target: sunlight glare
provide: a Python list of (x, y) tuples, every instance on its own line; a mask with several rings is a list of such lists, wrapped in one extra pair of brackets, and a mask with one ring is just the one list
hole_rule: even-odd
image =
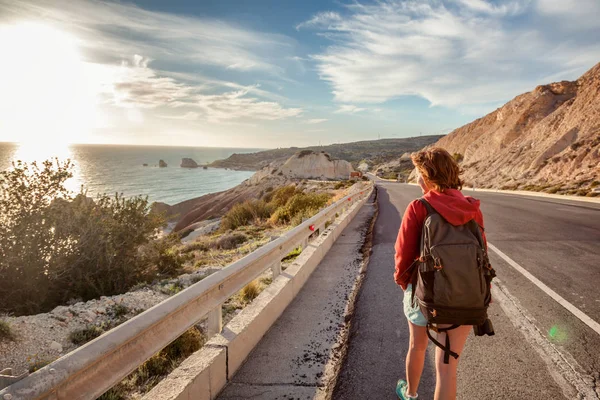
[(3, 60), (0, 64), (0, 94), (0, 141), (15, 141), (26, 144), (28, 149), (33, 145), (40, 146), (78, 142), (84, 142), (96, 118), (96, 92), (88, 70), (78, 51), (77, 41), (74, 37), (51, 26), (33, 22), (23, 22), (18, 24), (0, 25), (0, 47), (3, 52)]

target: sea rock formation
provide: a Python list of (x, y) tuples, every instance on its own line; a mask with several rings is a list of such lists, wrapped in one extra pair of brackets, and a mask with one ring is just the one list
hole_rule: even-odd
[(162, 168), (166, 168), (168, 166), (166, 162), (165, 161), (161, 159), (160, 161), (159, 159), (159, 167)]
[(193, 159), (189, 158), (182, 158), (182, 161), (180, 165), (181, 168), (198, 168), (199, 166)]
[(563, 192), (565, 188), (590, 193), (593, 187), (600, 184), (600, 63), (575, 81), (565, 81), (539, 86), (532, 91), (518, 96), (500, 108), (482, 118), (455, 130), (434, 144), (445, 148), (450, 152), (465, 157), (461, 164), (464, 169), (467, 183), (482, 187), (513, 189), (529, 186), (553, 192)]

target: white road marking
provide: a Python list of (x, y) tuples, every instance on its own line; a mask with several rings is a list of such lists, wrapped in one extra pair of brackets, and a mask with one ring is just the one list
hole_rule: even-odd
[[(586, 373), (571, 354), (554, 346), (540, 330), (534, 317), (530, 315), (520, 303), (507, 289), (498, 278), (493, 280), (492, 296), (509, 318), (516, 329), (520, 331), (546, 364), (550, 375), (562, 390), (564, 397), (593, 400), (599, 399), (598, 394), (594, 389), (595, 378)], [(572, 394), (573, 388), (578, 392), (579, 396)]]
[(488, 247), (490, 248), (511, 266), (527, 278), (539, 288), (578, 318), (584, 323), (600, 335), (600, 324), (584, 313), (546, 285), (518, 264), (495, 246), (488, 242)]

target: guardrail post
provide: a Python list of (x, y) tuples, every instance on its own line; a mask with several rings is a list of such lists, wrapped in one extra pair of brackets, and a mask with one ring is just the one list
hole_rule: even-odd
[(302, 242), (301, 247), (302, 245), (302, 250), (304, 251), (308, 246), (309, 240), (307, 236)]
[(223, 326), (222, 315), (222, 307), (221, 305), (209, 312), (208, 317), (207, 323), (208, 337), (211, 337), (221, 332)]
[(271, 266), (272, 272), (272, 278), (273, 280), (278, 277), (281, 273), (282, 271), (281, 260), (280, 260), (276, 262)]

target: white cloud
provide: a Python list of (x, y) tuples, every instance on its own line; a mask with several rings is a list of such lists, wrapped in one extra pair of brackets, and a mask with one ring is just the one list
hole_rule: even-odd
[(531, 0), (510, 1), (500, 5), (497, 5), (485, 0), (456, 0), (459, 4), (465, 7), (470, 11), (481, 13), (492, 14), (496, 15), (517, 14), (525, 10), (529, 4)]
[(182, 120), (193, 121), (198, 120), (199, 114), (199, 113), (190, 111), (182, 115), (171, 115), (173, 116), (167, 115), (162, 115), (160, 116), (161, 118)]
[[(93, 75), (102, 104), (125, 108), (127, 120), (139, 123), (144, 121), (144, 110), (159, 109), (158, 117), (178, 120), (237, 121), (248, 124), (250, 120), (274, 120), (297, 116), (303, 111), (299, 108), (290, 108), (283, 105), (287, 98), (262, 89), (259, 84), (249, 85), (208, 77), (194, 71), (215, 65), (223, 70), (234, 70), (236, 74), (266, 74), (270, 78), (287, 79), (282, 76), (283, 70), (276, 60), (280, 55), (291, 54), (292, 40), (282, 35), (261, 33), (216, 20), (184, 16), (148, 11), (131, 4), (108, 1), (102, 2), (92, 0), (22, 1), (0, 0), (0, 28), (4, 24), (17, 24), (22, 20), (39, 20), (38, 25), (55, 27), (69, 37), (76, 38), (79, 53), (87, 69), (97, 71)], [(281, 58), (296, 64), (291, 56)], [(154, 65), (164, 67), (159, 70)]]
[(367, 109), (365, 108), (360, 108), (354, 105), (341, 105), (338, 110), (337, 110), (333, 113), (342, 113), (351, 114), (364, 111)]
[(537, 9), (540, 13), (551, 17), (555, 17), (554, 24), (559, 26), (568, 30), (574, 30), (587, 29), (590, 27), (598, 27), (600, 16), (600, 1), (596, 0), (537, 0)]
[(277, 64), (272, 55), (290, 52), (294, 41), (283, 35), (262, 33), (214, 19), (191, 17), (145, 10), (132, 4), (109, 1), (79, 0), (30, 0), (26, 1), (12, 0), (0, 0), (0, 23), (4, 20), (35, 19), (64, 26), (81, 39), (81, 45), (87, 49), (86, 54), (95, 61), (112, 62), (134, 54), (143, 54), (155, 60), (167, 60), (171, 63), (179, 64), (190, 63), (223, 67), (228, 69), (245, 71), (252, 70), (264, 71), (275, 74), (283, 74), (282, 67)]
[[(600, 60), (600, 43), (593, 39), (600, 37), (600, 20), (594, 12), (595, 22), (576, 34), (555, 33), (546, 14), (559, 11), (552, 8), (553, 0), (519, 0), (498, 5), (480, 0), (431, 0), (427, 1), (405, 0), (391, 0), (368, 4), (354, 3), (346, 6), (346, 13), (333, 15), (319, 14), (299, 26), (315, 28), (319, 34), (332, 40), (332, 44), (320, 53), (313, 56), (321, 79), (330, 84), (336, 101), (344, 103), (381, 103), (403, 96), (417, 96), (425, 98), (433, 105), (470, 109), (505, 101), (543, 82), (545, 76), (562, 73), (562, 78), (575, 78)], [(563, 24), (578, 24), (577, 14), (565, 12)], [(585, 10), (591, 13), (599, 3), (595, 0), (583, 0)], [(351, 112), (349, 108), (342, 108), (336, 112)], [(515, 14), (524, 14), (517, 19)], [(545, 14), (538, 10), (543, 7)]]
[(317, 124), (322, 123), (328, 121), (328, 119), (310, 119), (306, 121), (306, 123), (311, 124)]
[(193, 97), (194, 102), (190, 106), (197, 107), (203, 111), (209, 122), (217, 122), (227, 120), (240, 119), (275, 120), (298, 116), (302, 113), (302, 109), (298, 108), (284, 108), (279, 103), (260, 100), (252, 97), (247, 97), (249, 90), (239, 90), (215, 95), (208, 95), (200, 94)]
[(341, 21), (342, 17), (338, 13), (329, 11), (327, 12), (321, 12), (316, 14), (309, 20), (299, 24), (295, 27), (298, 31), (302, 28), (307, 27), (322, 26), (334, 22)]

